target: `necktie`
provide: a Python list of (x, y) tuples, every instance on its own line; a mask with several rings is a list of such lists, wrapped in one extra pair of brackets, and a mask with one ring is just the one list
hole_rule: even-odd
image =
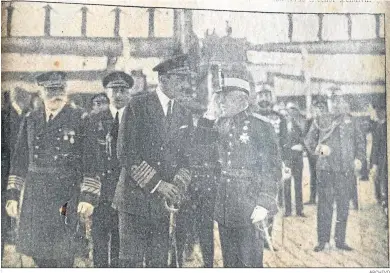
[(116, 139), (117, 141), (119, 126), (119, 111), (117, 111), (115, 117), (113, 125), (111, 130), (111, 134), (116, 142)]
[(171, 125), (172, 117), (172, 100), (169, 100), (168, 104), (167, 111), (166, 119), (168, 127)]

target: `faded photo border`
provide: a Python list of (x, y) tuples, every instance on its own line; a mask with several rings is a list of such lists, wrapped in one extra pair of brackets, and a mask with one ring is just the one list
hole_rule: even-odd
[[(83, 4), (90, 5), (102, 5), (115, 7), (164, 8), (202, 10), (254, 12), (271, 13), (321, 13), (336, 14), (340, 13), (367, 14), (384, 14), (384, 33), (386, 50), (385, 59), (385, 83), (386, 105), (390, 100), (389, 89), (388, 74), (390, 70), (389, 58), (390, 50), (389, 41), (390, 29), (389, 25), (390, 7), (390, 2), (386, 1), (337, 1), (325, 0), (321, 1), (309, 0), (276, 0), (272, 1), (264, 0), (234, 0), (236, 1), (184, 0), (125, 0), (96, 0), (58, 1), (48, 0), (42, 1), (27, 0), (19, 2), (53, 3)], [(244, 269), (247, 270), (264, 270), (268, 272), (320, 272), (324, 270), (335, 272), (345, 272), (345, 270), (352, 272), (389, 273), (390, 269), (380, 268), (371, 269), (367, 268), (306, 268), (272, 268), (254, 269)], [(29, 269), (3, 268), (4, 272), (28, 272), (37, 270), (45, 272), (66, 272), (69, 270), (76, 270), (80, 272), (94, 272), (100, 270), (111, 270), (109, 269), (83, 268), (71, 269)], [(146, 270), (150, 271), (167, 272), (171, 272), (171, 269), (155, 269), (115, 268), (114, 272), (137, 272)], [(390, 262), (390, 238), (388, 238), (388, 253)], [(387, 118), (389, 121), (390, 107), (386, 107), (387, 113)], [(183, 268), (179, 271), (195, 270), (194, 268)], [(390, 129), (387, 127), (387, 142), (390, 138), (389, 134)], [(228, 270), (223, 268), (214, 268), (213, 271)], [(2, 70), (7, 61), (2, 59)], [(390, 148), (387, 146), (387, 154), (390, 155)], [(2, 1), (3, 4), (11, 1)], [(196, 270), (205, 270), (196, 268)]]

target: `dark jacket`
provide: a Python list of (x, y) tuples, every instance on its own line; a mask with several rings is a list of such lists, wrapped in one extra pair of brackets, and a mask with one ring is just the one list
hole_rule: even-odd
[(115, 128), (115, 121), (109, 109), (106, 110), (91, 116), (91, 123), (93, 126), (93, 134), (96, 134), (99, 149), (98, 150), (98, 156), (95, 161), (99, 168), (99, 174), (101, 182), (101, 194), (99, 202), (111, 205), (119, 178), (121, 168), (117, 156), (117, 133), (114, 132)]
[[(18, 248), (23, 254), (44, 259), (57, 259), (71, 255), (72, 236), (77, 219), (76, 210), (78, 201), (86, 201), (95, 204), (100, 194), (100, 184), (94, 162), (96, 155), (96, 138), (88, 133), (92, 130), (87, 130), (88, 120), (83, 111), (66, 105), (48, 125), (43, 109), (31, 112), (24, 117), (20, 129), (12, 160), (8, 184), (8, 195), (10, 199), (19, 201), (20, 191), (24, 188), (23, 202), (21, 212)], [(66, 205), (66, 215), (60, 215), (60, 209)]]
[(246, 226), (251, 225), (250, 217), (254, 209), (257, 205), (265, 208), (269, 211), (271, 216), (277, 213), (277, 202), (276, 198), (281, 177), (282, 162), (275, 132), (270, 123), (265, 122), (257, 117), (246, 112), (242, 112), (230, 120), (230, 125), (227, 126), (228, 130), (222, 129), (226, 120), (221, 120), (216, 125), (219, 131), (218, 148), (221, 167), (221, 178), (218, 186), (215, 209), (215, 220), (222, 225), (233, 227)]
[(364, 160), (365, 154), (365, 150), (363, 138), (364, 136), (355, 118), (350, 116), (341, 117), (337, 117), (332, 114), (326, 114), (319, 117), (313, 122), (305, 139), (306, 146), (309, 147), (311, 153), (315, 153), (317, 145), (321, 144), (329, 146), (330, 150), (330, 156), (319, 155), (316, 166), (317, 170), (323, 170), (337, 172), (353, 172), (354, 168), (354, 159)]
[[(154, 219), (164, 217), (168, 217), (169, 214), (164, 205), (164, 201), (156, 191), (152, 192), (161, 180), (171, 183), (178, 172), (182, 169), (188, 171), (188, 165), (189, 165), (187, 152), (190, 139), (190, 135), (193, 126), (191, 114), (176, 101), (173, 105), (172, 121), (170, 127), (166, 124), (166, 119), (160, 102), (156, 93), (155, 92), (134, 98), (126, 108), (124, 112), (120, 126), (117, 148), (119, 161), (122, 168), (121, 174), (114, 198), (113, 206), (117, 208), (119, 212), (125, 212), (145, 217), (149, 219)], [(145, 166), (145, 176), (138, 180), (132, 176), (132, 169), (136, 168)]]

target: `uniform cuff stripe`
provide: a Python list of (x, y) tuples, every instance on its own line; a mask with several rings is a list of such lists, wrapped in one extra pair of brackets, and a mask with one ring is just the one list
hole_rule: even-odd
[(21, 177), (14, 175), (10, 175), (8, 179), (8, 181), (7, 190), (14, 189), (21, 191), (24, 185), (24, 179)]

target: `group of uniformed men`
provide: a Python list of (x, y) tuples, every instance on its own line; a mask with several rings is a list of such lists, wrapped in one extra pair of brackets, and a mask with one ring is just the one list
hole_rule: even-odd
[[(153, 267), (182, 266), (188, 233), (195, 229), (201, 248), (205, 268), (213, 266), (214, 244), (213, 232), (215, 220), (218, 224), (224, 267), (263, 267), (263, 246), (272, 248), (272, 223), (280, 205), (285, 203), (285, 216), (291, 216), (291, 176), (294, 180), (296, 215), (304, 217), (302, 199), (302, 155), (305, 150), (316, 160), (318, 197), (318, 245), (314, 251), (321, 251), (329, 241), (334, 198), (337, 203), (336, 247), (346, 250), (351, 248), (344, 242), (350, 193), (356, 172), (360, 170), (363, 151), (357, 138), (362, 136), (356, 128), (354, 120), (345, 110), (345, 102), (338, 94), (334, 94), (333, 112), (316, 117), (308, 130), (297, 105), (287, 104), (287, 115), (272, 110), (272, 92), (266, 86), (257, 92), (257, 103), (255, 108), (250, 102), (253, 83), (250, 74), (243, 65), (234, 65), (224, 71), (223, 87), (214, 90), (204, 114), (194, 113), (181, 103), (181, 98), (189, 88), (190, 71), (186, 54), (158, 64), (153, 70), (158, 73), (158, 85), (155, 91), (138, 95), (132, 94), (133, 78), (124, 72), (114, 71), (102, 79), (106, 94), (94, 98), (95, 110), (88, 116), (83, 110), (69, 106), (66, 89), (66, 73), (51, 72), (40, 75), (37, 79), (38, 85), (43, 86), (42, 96), (44, 107), (25, 114), (21, 123), (9, 170), (6, 210), (9, 216), (19, 219), (17, 251), (32, 257), (38, 267), (73, 267), (74, 249), (79, 246), (73, 235), (82, 222), (92, 217), (93, 259), (95, 267)], [(375, 163), (382, 176), (386, 165), (380, 160)], [(103, 101), (109, 101), (109, 107), (100, 107)]]

